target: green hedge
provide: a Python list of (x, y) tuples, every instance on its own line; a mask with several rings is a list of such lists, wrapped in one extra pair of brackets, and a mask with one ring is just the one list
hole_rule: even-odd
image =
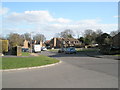
[(8, 52), (8, 40), (0, 40), (0, 53), (4, 53)]

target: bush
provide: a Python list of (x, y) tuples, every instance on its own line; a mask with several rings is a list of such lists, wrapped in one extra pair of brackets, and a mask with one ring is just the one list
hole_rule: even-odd
[(110, 55), (115, 54), (120, 54), (120, 47), (113, 47), (108, 45), (104, 45), (100, 47), (100, 51), (102, 54), (106, 54)]
[(8, 40), (0, 40), (0, 53), (4, 53), (8, 52)]

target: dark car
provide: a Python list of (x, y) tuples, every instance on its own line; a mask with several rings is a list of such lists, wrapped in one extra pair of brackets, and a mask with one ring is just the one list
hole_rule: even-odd
[(48, 49), (51, 49), (51, 47), (49, 46), (45, 47)]
[(29, 52), (29, 49), (27, 48), (22, 48), (22, 52)]
[(58, 53), (61, 53), (66, 51), (66, 48), (60, 48), (58, 51)]

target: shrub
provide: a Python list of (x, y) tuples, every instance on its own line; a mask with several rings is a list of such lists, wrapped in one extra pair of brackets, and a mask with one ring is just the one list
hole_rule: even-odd
[(4, 53), (8, 52), (8, 40), (0, 40), (0, 53)]

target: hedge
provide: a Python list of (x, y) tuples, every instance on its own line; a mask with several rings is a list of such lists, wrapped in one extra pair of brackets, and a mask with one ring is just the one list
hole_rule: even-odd
[(0, 53), (4, 53), (8, 52), (8, 40), (0, 40)]

